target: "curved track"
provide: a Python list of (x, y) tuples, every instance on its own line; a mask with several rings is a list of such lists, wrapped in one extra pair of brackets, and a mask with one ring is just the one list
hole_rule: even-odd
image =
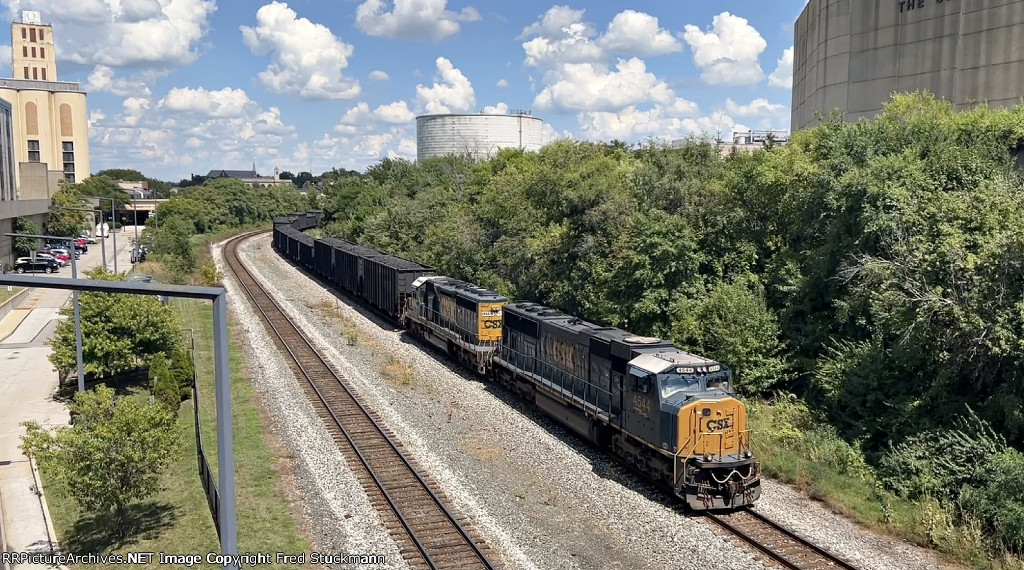
[(303, 385), (311, 402), (366, 491), (372, 504), (377, 508), (389, 532), (398, 544), (404, 558), (414, 568), (445, 569), (496, 569), (485, 553), (489, 548), (469, 525), (449, 511), (441, 494), (431, 488), (436, 486), (416, 468), (415, 462), (404, 454), (401, 445), (379, 421), (375, 414), (364, 406), (341, 374), (332, 369), (297, 327), (238, 259), (237, 247), (243, 240), (263, 232), (253, 232), (233, 238), (226, 243), (224, 251), (226, 261), (252, 302), (254, 307), (297, 376), (305, 381)]
[(750, 509), (744, 509), (725, 514), (709, 513), (706, 516), (722, 527), (743, 540), (783, 567), (793, 570), (823, 570), (827, 569), (858, 570), (854, 566), (806, 540), (783, 526)]

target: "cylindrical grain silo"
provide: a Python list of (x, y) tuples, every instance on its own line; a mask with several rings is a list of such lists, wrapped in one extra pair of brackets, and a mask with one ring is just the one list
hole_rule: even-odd
[(476, 159), (491, 157), (501, 148), (519, 148), (531, 151), (539, 150), (543, 143), (543, 120), (525, 113), (512, 114), (442, 114), (417, 116), (417, 160), (452, 154), (471, 156)]

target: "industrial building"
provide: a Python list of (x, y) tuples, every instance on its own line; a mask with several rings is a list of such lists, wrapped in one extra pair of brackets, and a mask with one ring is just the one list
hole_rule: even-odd
[(929, 91), (962, 109), (983, 101), (994, 107), (1016, 105), (1024, 93), (1021, 82), (1024, 72), (1024, 0), (988, 0), (981, 2), (962, 0), (810, 0), (795, 25), (792, 126), (794, 130), (817, 125), (816, 113), (828, 114), (836, 108), (842, 109), (847, 120), (875, 116), (894, 92)]
[(543, 121), (527, 111), (514, 111), (509, 114), (439, 114), (416, 117), (417, 133), (417, 160), (421, 161), (427, 158), (448, 155), (468, 155), (475, 159), (489, 158), (502, 148), (518, 148), (530, 151), (539, 150), (543, 145)]

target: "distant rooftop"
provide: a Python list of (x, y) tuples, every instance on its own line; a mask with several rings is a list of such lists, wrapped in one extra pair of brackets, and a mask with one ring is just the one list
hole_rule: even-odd
[(770, 140), (778, 144), (784, 143), (789, 141), (790, 135), (789, 131), (773, 130), (753, 130), (755, 131), (737, 132), (733, 132), (733, 144), (764, 144)]
[(241, 179), (256, 178), (257, 174), (255, 170), (211, 170), (204, 178), (234, 178)]

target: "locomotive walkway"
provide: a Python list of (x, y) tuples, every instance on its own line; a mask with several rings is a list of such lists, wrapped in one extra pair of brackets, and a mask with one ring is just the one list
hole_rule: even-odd
[[(57, 323), (59, 310), (70, 298), (70, 291), (35, 289), (28, 292), (21, 305), (0, 321), (0, 402), (0, 526), (6, 544), (0, 545), (10, 552), (49, 554), (57, 547), (56, 540), (43, 495), (36, 492), (38, 481), (32, 464), (20, 449), (20, 438), (24, 431), (21, 422), (33, 420), (47, 426), (67, 425), (69, 418), (66, 406), (52, 398), (58, 384), (58, 378), (48, 358), (51, 348), (45, 344), (52, 335)], [(79, 261), (80, 271), (102, 265), (99, 244), (95, 244)], [(130, 240), (123, 240), (119, 245), (118, 258), (119, 266), (129, 268)], [(11, 570), (53, 568), (44, 564), (11, 564)], [(70, 268), (65, 268), (51, 278), (58, 279), (70, 277)], [(1, 562), (0, 570), (7, 570)], [(108, 263), (112, 256), (108, 251)]]

